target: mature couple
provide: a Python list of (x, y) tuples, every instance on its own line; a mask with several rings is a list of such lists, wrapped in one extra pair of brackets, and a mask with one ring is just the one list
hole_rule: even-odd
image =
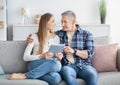
[[(61, 76), (64, 81), (65, 81), (67, 85), (78, 85), (76, 78), (80, 78), (85, 80), (86, 84), (87, 85), (97, 85), (98, 79), (96, 70), (91, 66), (91, 62), (94, 52), (94, 44), (92, 36), (92, 34), (80, 28), (79, 25), (76, 25), (76, 15), (71, 11), (66, 11), (61, 14), (62, 16), (61, 24), (63, 28), (55, 33), (53, 31), (55, 24), (53, 15), (49, 13), (42, 15), (39, 24), (39, 28), (37, 33), (31, 35), (31, 37), (28, 37), (28, 44), (24, 53), (23, 59), (25, 60), (23, 61), (28, 61), (28, 72), (24, 73), (26, 74), (20, 73), (14, 73), (8, 78), (12, 80), (20, 79), (24, 79), (28, 78), (33, 79), (40, 79), (45, 81), (49, 83), (49, 85), (57, 85), (61, 80)], [(54, 54), (50, 52), (48, 52), (48, 50), (51, 44), (55, 44), (58, 43), (64, 44), (66, 45), (63, 51), (64, 52), (62, 52), (55, 54), (55, 55), (57, 59), (50, 59), (52, 58)]]

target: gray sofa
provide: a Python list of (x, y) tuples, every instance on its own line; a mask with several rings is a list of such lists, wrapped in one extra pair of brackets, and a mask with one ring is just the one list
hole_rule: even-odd
[[(35, 79), (18, 80), (8, 80), (8, 78), (11, 73), (18, 72), (23, 72), (23, 73), (27, 71), (27, 63), (24, 62), (22, 57), (26, 46), (26, 42), (24, 41), (0, 41), (0, 64), (2, 67), (5, 73), (6, 74), (0, 75), (0, 85), (48, 85), (48, 83), (44, 81)], [(98, 73), (99, 80), (98, 81), (98, 85), (120, 85), (120, 80), (119, 82), (120, 76), (120, 49), (118, 49), (117, 56), (117, 67), (119, 71), (115, 72), (104, 72)], [(108, 40), (103, 38), (98, 38), (100, 39), (95, 39), (95, 44), (104, 44), (108, 43)], [(77, 79), (79, 83), (79, 85), (85, 85), (85, 84), (84, 80), (80, 79)], [(64, 81), (60, 81), (62, 82), (58, 85), (66, 85)], [(100, 42), (103, 41), (105, 42)]]

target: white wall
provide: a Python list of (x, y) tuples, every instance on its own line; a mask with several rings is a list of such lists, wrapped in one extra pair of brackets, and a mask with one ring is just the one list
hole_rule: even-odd
[(7, 40), (7, 36), (6, 29), (7, 31), (6, 22), (6, 1), (4, 0), (0, 0), (0, 7), (2, 7), (0, 10), (0, 21), (3, 21), (4, 25), (2, 28), (0, 25), (0, 40)]
[(75, 12), (77, 16), (78, 21), (82, 23), (99, 23), (99, 19), (97, 18), (99, 18), (98, 5), (98, 0), (58, 0), (60, 1), (56, 0), (8, 0), (8, 24), (10, 24), (21, 23), (21, 19), (20, 10), (22, 7), (28, 8), (30, 11), (30, 16), (33, 20), (33, 18), (35, 14), (40, 14), (38, 13), (42, 14), (46, 12), (50, 12), (54, 14), (55, 16), (56, 22), (59, 22), (60, 20), (60, 15), (63, 11), (67, 10), (71, 10)]
[(107, 18), (106, 22), (109, 24), (110, 24), (111, 29), (111, 33), (110, 34), (114, 42), (119, 42), (120, 44), (120, 0), (108, 0), (107, 3), (108, 7), (107, 11), (108, 10), (107, 14)]
[(96, 24), (100, 23), (99, 17), (98, 4), (98, 0), (7, 0), (8, 15), (7, 19), (8, 17), (8, 40), (12, 40), (12, 24), (21, 23), (22, 19), (22, 17), (20, 13), (20, 9), (23, 7), (28, 8), (30, 11), (30, 18), (32, 24), (33, 22), (33, 20), (35, 15), (40, 13), (41, 14), (48, 12), (50, 12), (54, 14), (57, 25), (58, 24), (60, 23), (61, 13), (66, 10), (71, 10), (75, 12), (76, 13), (78, 22), (82, 24)]
[[(71, 10), (75, 12), (76, 13), (78, 22), (82, 24), (96, 24), (100, 23), (98, 7), (99, 0), (58, 0), (60, 1), (56, 0), (7, 0), (8, 7), (7, 8), (8, 12), (7, 16), (8, 20), (8, 40), (12, 40), (12, 24), (21, 23), (21, 19), (20, 10), (22, 7), (29, 8), (30, 11), (31, 23), (33, 22), (33, 17), (37, 14), (39, 13), (42, 14), (46, 12), (50, 12), (54, 14), (55, 15), (55, 19), (58, 24), (60, 21), (61, 16), (60, 15), (63, 11), (67, 10)], [(120, 0), (107, 0), (107, 18), (106, 23), (109, 24), (110, 24), (110, 28), (111, 30), (110, 34), (114, 42), (120, 42), (120, 24), (119, 25), (120, 21)]]

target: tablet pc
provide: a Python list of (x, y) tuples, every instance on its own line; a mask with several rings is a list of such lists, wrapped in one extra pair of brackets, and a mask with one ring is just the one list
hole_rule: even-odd
[(53, 53), (56, 54), (60, 52), (64, 52), (63, 51), (65, 44), (52, 44), (49, 49), (48, 51)]

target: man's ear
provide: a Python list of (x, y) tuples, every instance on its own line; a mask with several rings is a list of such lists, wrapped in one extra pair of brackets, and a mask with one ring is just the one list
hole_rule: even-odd
[(76, 19), (72, 20), (72, 24), (76, 24), (76, 20), (74, 20)]
[(78, 22), (79, 21), (75, 20), (75, 24), (78, 24)]

